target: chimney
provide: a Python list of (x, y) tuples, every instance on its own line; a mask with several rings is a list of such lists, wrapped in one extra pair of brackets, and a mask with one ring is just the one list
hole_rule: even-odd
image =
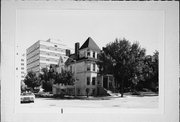
[(75, 42), (75, 54), (77, 60), (79, 57), (79, 45), (81, 45), (77, 42), (76, 44)]
[(102, 50), (105, 51), (107, 49), (104, 47), (102, 47)]
[(70, 51), (69, 49), (66, 49), (66, 56), (68, 56), (69, 57), (71, 52)]

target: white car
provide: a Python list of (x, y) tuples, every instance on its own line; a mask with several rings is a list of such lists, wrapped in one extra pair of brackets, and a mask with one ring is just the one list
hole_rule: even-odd
[(34, 104), (35, 99), (35, 95), (32, 93), (22, 93), (21, 96), (21, 103), (28, 102), (33, 102)]

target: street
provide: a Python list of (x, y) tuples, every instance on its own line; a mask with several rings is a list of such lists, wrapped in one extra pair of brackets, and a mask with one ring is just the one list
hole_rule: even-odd
[(109, 98), (107, 97), (103, 97), (99, 99), (92, 99), (90, 98), (89, 100), (85, 99), (69, 99), (71, 100), (66, 99), (62, 99), (46, 98), (36, 98), (34, 103), (27, 103), (21, 104), (21, 107), (26, 108), (36, 108), (53, 107), (59, 107), (63, 108), (64, 107), (81, 108), (105, 108), (103, 107), (110, 108), (115, 108), (113, 107), (120, 108), (157, 108), (158, 106), (158, 96), (146, 96), (142, 97), (134, 96), (124, 96), (122, 99), (119, 95), (118, 97), (113, 97)]

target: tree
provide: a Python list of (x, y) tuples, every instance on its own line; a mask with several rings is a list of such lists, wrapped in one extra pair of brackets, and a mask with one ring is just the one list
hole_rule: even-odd
[(57, 83), (58, 84), (62, 83), (60, 84), (69, 85), (73, 85), (75, 81), (73, 74), (71, 71), (62, 70), (62, 72), (60, 73), (56, 73), (55, 83), (54, 81), (55, 85)]
[(27, 87), (31, 88), (31, 89), (33, 92), (35, 88), (40, 86), (41, 84), (40, 78), (35, 75), (37, 74), (32, 71), (31, 71), (29, 72), (28, 73), (25, 78), (24, 81), (24, 82), (27, 86)]
[(21, 81), (21, 92), (22, 92), (26, 91), (27, 87), (23, 81)]
[(144, 86), (145, 87), (152, 90), (157, 92), (159, 83), (159, 78), (158, 80), (159, 73), (158, 68), (159, 70), (159, 52), (157, 51), (156, 50), (152, 56), (150, 55), (146, 56), (145, 61), (144, 59), (145, 65), (145, 66), (143, 70), (146, 83), (145, 81)]
[(113, 65), (114, 63), (112, 57), (108, 54), (106, 52), (106, 48), (103, 48), (103, 52), (102, 50), (98, 55), (98, 59), (99, 59), (97, 63), (97, 64), (99, 67), (99, 73), (103, 75), (109, 74), (113, 74), (114, 69)]
[(101, 71), (107, 73), (111, 73), (114, 75), (115, 79), (120, 86), (121, 97), (123, 97), (124, 89), (130, 87), (135, 90), (137, 85), (139, 81), (143, 80), (143, 70), (144, 65), (143, 61), (145, 57), (145, 53), (146, 51), (145, 49), (140, 47), (139, 43), (136, 42), (136, 43), (131, 44), (128, 40), (124, 39), (116, 39), (115, 41), (108, 44), (106, 46), (103, 52), (99, 55), (100, 63), (98, 64), (102, 65), (100, 67)]
[(73, 76), (73, 73), (69, 71), (64, 70), (63, 69), (61, 73), (56, 72), (54, 68), (51, 65), (49, 71), (47, 68), (43, 68), (42, 70), (42, 74), (41, 72), (40, 76), (42, 83), (42, 88), (45, 90), (43, 91), (50, 92), (52, 91), (52, 88), (53, 84), (61, 84), (59, 83), (66, 85), (73, 85), (75, 80)]
[(52, 91), (52, 86), (55, 80), (56, 74), (56, 73), (53, 67), (51, 65), (49, 71), (47, 68), (43, 68), (42, 71), (42, 72), (39, 77), (40, 77), (42, 84), (42, 88), (45, 90), (43, 91), (50, 92)]
[[(155, 87), (159, 88), (158, 87), (159, 83), (159, 52), (157, 51), (155, 51), (153, 57), (153, 75), (152, 80), (155, 85)], [(156, 90), (157, 90), (157, 89), (156, 88)]]

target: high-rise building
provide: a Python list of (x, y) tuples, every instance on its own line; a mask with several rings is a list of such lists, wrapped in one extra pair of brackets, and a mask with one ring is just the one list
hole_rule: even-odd
[(20, 61), (21, 59), (20, 63), (20, 67), (21, 77), (21, 81), (23, 81), (25, 77), (26, 73), (26, 56), (24, 52), (22, 55), (21, 53), (21, 57)]
[(27, 72), (32, 71), (34, 71), (36, 73), (40, 73), (42, 68), (46, 68), (45, 67), (49, 68), (50, 65), (58, 65), (59, 60), (60, 56), (62, 56), (66, 57), (67, 53), (71, 53), (70, 52), (67, 48), (66, 45), (62, 44), (61, 44), (59, 40), (49, 39), (45, 41), (41, 40), (40, 40), (35, 43), (26, 50), (27, 56)]

